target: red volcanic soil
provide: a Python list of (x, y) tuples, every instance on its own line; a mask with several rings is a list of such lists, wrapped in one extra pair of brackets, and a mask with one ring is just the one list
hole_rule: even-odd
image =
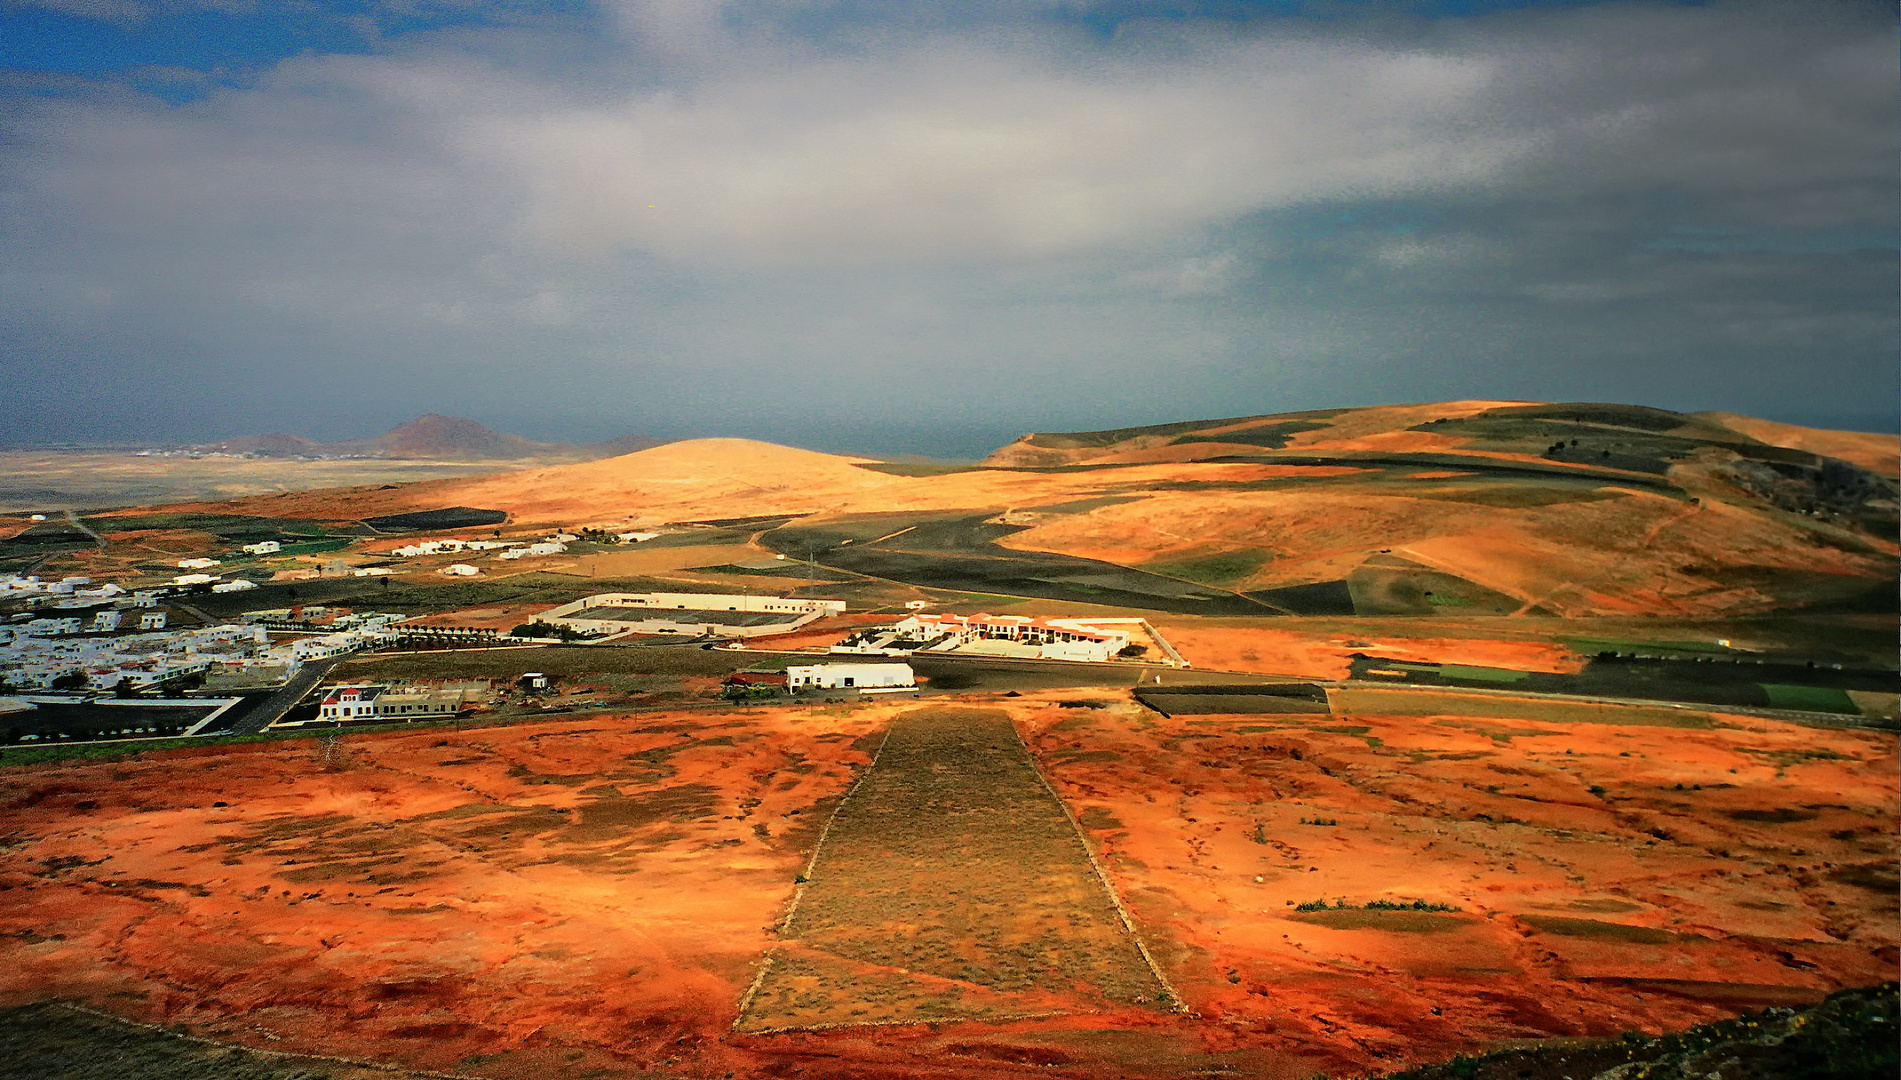
[(1421, 623), (1416, 631), (1408, 632), (1402, 620), (1366, 620), (1362, 626), (1345, 619), (1283, 619), (1274, 626), (1159, 616), (1152, 619), (1172, 645), (1197, 668), (1332, 680), (1348, 678), (1354, 653), (1380, 658), (1563, 674), (1580, 672), (1587, 661), (1565, 645), (1540, 638), (1537, 630), (1514, 626), (1517, 637), (1507, 637), (1496, 623), (1464, 636), (1452, 636), (1442, 622)]
[[(1344, 715), (1158, 716), (1122, 699), (1071, 691), (976, 704), (1005, 709), (1051, 785), (1078, 819), (1161, 971), (1191, 1012), (1152, 1007), (1004, 1020), (736, 1034), (730, 1028), (832, 809), (906, 703), (599, 716), (465, 730), (447, 728), (157, 754), (131, 761), (23, 767), (0, 771), (0, 1006), (58, 997), (232, 1041), (488, 1077), (677, 1076), (1189, 1076), (1213, 1069), (1283, 1079), (1393, 1068), (1516, 1039), (1660, 1030), (1890, 977), (1896, 960), (1894, 738), (1683, 711), (1603, 708), (1558, 718), (1460, 718), (1455, 694), (1439, 716)], [(946, 978), (873, 967), (832, 979), (897, 993), (896, 980)], [(1443, 903), (1457, 911), (1367, 911), (1370, 900)], [(858, 855), (851, 872), (879, 884), (875, 853)], [(1352, 907), (1302, 913), (1293, 905), (1322, 898)]]
[(547, 1075), (551, 1056), (566, 1069), (648, 1066), (689, 1058), (707, 1069), (745, 1067), (720, 1041), (829, 804), (866, 758), (853, 744), (882, 721), (876, 708), (847, 715), (763, 709), (718, 716), (595, 717), (585, 722), (347, 737), (335, 753), (313, 740), (213, 753), (175, 752), (124, 763), (12, 769), (0, 777), (0, 829), (10, 853), (0, 880), (0, 1003), (68, 997), (141, 1020), (185, 1023), (198, 1032), (259, 1045), (501, 1075)]
[[(1503, 1040), (1675, 1029), (1765, 1004), (1816, 1000), (1833, 989), (1893, 978), (1898, 931), (1894, 906), (1895, 742), (1890, 734), (1814, 730), (1752, 719), (1636, 709), (1600, 711), (1592, 722), (1365, 715), (1186, 716), (1165, 720), (1124, 707), (1047, 710), (1029, 718), (1030, 742), (1056, 789), (1080, 815), (1155, 951), (1212, 1043), (1332, 1052), (1355, 1070), (1383, 1070)], [(1406, 904), (1418, 900), (1457, 911), (1368, 911), (1367, 901)], [(1300, 912), (1297, 905), (1325, 900), (1329, 910)]]

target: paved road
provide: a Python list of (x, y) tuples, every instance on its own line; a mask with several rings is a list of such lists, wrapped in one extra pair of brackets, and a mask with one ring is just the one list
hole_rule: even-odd
[(308, 663), (284, 686), (257, 704), (220, 734), (239, 735), (255, 734), (280, 718), (307, 695), (337, 663), (350, 657), (347, 655)]

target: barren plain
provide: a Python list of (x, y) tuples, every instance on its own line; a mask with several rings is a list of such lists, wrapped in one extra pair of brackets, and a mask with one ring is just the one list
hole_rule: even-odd
[[(917, 741), (915, 705), (794, 706), (428, 730), (11, 770), (0, 777), (8, 860), (0, 890), (0, 1003), (63, 998), (245, 1044), (354, 1057), (475, 1076), (692, 1075), (1014, 1075), (1022, 1061), (1071, 1075), (1187, 1075), (1214, 1067), (1287, 1078), (1393, 1069), (1512, 1040), (1656, 1031), (1881, 980), (1896, 964), (1894, 739), (1876, 732), (1818, 730), (1720, 714), (1636, 710), (1606, 723), (1376, 715), (1159, 717), (1126, 701), (1043, 694), (938, 714), (939, 737), (1000, 750), (1019, 733), (1080, 824), (1185, 1012), (1175, 1012), (1084, 877), (1080, 848), (1043, 871), (1010, 854), (1027, 836), (979, 829), (958, 847), (934, 847), (946, 820), (968, 817), (911, 788), (922, 778), (995, 790), (981, 755), (940, 752), (871, 769), (858, 826), (843, 818), (813, 862), (819, 830), (889, 730)], [(815, 887), (846, 874), (844, 892), (807, 898), (778, 933), (808, 862)], [(970, 1021), (916, 1010), (916, 1002), (963, 999)], [(773, 949), (779, 958), (742, 1020), (741, 999)], [(911, 1015), (871, 1016), (879, 1002), (912, 1002)], [(982, 961), (1016, 952), (1025, 942), (1023, 971)], [(1050, 842), (1061, 846), (1064, 822), (1044, 816)]]

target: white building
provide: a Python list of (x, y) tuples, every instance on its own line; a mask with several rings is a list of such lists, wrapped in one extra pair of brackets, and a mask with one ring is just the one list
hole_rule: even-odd
[(542, 541), (522, 547), (517, 547), (501, 552), (499, 557), (503, 559), (516, 559), (533, 556), (546, 556), (562, 553), (567, 550), (565, 543), (553, 541)]
[(139, 630), (161, 630), (165, 628), (167, 623), (167, 613), (163, 611), (146, 611), (141, 614), (139, 624)]
[(1027, 658), (1095, 662), (1106, 662), (1130, 645), (1135, 632), (1142, 632), (1162, 649), (1165, 664), (1187, 666), (1150, 625), (1138, 618), (1057, 618), (980, 614), (968, 616), (919, 612), (888, 626), (859, 630), (830, 648), (833, 653), (898, 656), (919, 652), (968, 652)]
[(76, 617), (61, 617), (59, 618), (40, 618), (29, 621), (21, 628), (25, 636), (42, 637), (66, 636), (80, 633), (83, 625), (82, 620)]
[(372, 684), (337, 687), (323, 699), (319, 713), (318, 722), (366, 719), (420, 719), (455, 715), (462, 707), (466, 691), (460, 688), (404, 687)]
[(787, 667), (788, 689), (794, 693), (804, 690), (852, 689), (862, 693), (896, 692), (916, 689), (915, 674), (908, 664), (828, 664)]
[(274, 541), (263, 541), (242, 546), (241, 549), (244, 553), (259, 556), (278, 553), (282, 550), (281, 542)]
[(347, 633), (334, 633), (296, 640), (291, 643), (292, 656), (301, 661), (305, 661), (340, 656), (355, 650), (361, 643), (356, 635)]
[(122, 614), (116, 610), (101, 610), (94, 613), (92, 629), (95, 632), (108, 632), (118, 629), (122, 619)]
[(615, 534), (615, 539), (622, 543), (641, 543), (656, 538), (661, 534), (657, 532), (636, 531)]
[(177, 561), (177, 565), (180, 569), (195, 570), (202, 570), (221, 565), (221, 560), (206, 558), (190, 558)]
[(387, 567), (363, 567), (350, 570), (351, 575), (355, 577), (366, 577), (389, 576), (398, 573), (395, 569)]
[(454, 576), (472, 576), (479, 575), (482, 571), (476, 566), (458, 563), (443, 568), (439, 572), (445, 575)]
[(400, 557), (415, 557), (447, 553), (458, 553), (471, 546), (468, 542), (457, 539), (449, 538), (436, 540), (422, 541), (394, 549), (390, 554)]
[(248, 580), (240, 579), (229, 580), (214, 584), (211, 591), (215, 593), (228, 593), (251, 590), (257, 588), (256, 583)]
[(197, 573), (179, 575), (173, 578), (170, 583), (175, 586), (187, 586), (210, 583), (217, 580), (213, 575)]
[[(268, 639), (262, 627), (226, 625), (119, 636), (59, 636), (43, 639), (14, 632), (0, 646), (0, 677), (19, 687), (46, 687), (62, 676), (77, 672), (84, 674), (92, 687), (113, 687), (124, 681), (138, 688), (205, 671), (214, 666), (264, 665)], [(296, 672), (295, 662), (287, 657), (270, 659), (273, 672), (262, 672), (249, 681), (255, 685), (280, 683)]]
[(823, 616), (844, 613), (845, 601), (723, 594), (675, 593), (606, 593), (587, 597), (542, 613), (542, 621), (590, 633), (607, 634), (635, 633), (751, 637), (785, 633)]

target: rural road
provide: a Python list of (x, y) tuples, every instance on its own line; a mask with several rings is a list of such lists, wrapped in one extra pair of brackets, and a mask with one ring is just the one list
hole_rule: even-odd
[(108, 541), (102, 536), (85, 524), (71, 508), (63, 511), (66, 521), (80, 531), (91, 537), (96, 543), (99, 550), (104, 551), (108, 546)]
[(219, 734), (234, 735), (256, 734), (280, 718), (299, 702), (338, 663), (350, 657), (346, 655), (308, 663), (283, 687), (252, 707), (250, 711), (237, 719), (230, 728)]

